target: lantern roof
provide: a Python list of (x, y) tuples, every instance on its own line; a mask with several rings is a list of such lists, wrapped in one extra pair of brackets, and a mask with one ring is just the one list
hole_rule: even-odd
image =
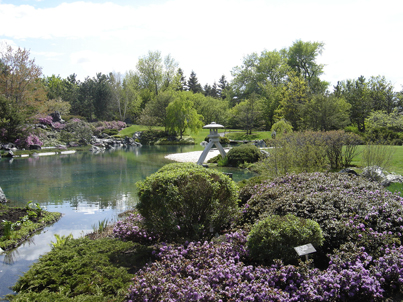
[(211, 122), (213, 123), (204, 126), (203, 128), (206, 129), (213, 129), (222, 128), (226, 128), (222, 125), (218, 124), (214, 122)]

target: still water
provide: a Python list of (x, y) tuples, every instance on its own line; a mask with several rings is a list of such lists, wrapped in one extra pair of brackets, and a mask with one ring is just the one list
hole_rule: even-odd
[[(79, 152), (74, 154), (8, 159), (0, 159), (0, 186), (6, 195), (10, 206), (25, 206), (28, 201), (38, 202), (42, 208), (54, 212), (60, 212), (64, 215), (59, 221), (41, 231), (15, 250), (0, 255), (0, 297), (13, 292), (10, 288), (17, 280), (40, 256), (50, 251), (51, 241), (55, 241), (54, 234), (65, 235), (73, 234), (74, 239), (91, 232), (98, 222), (103, 220), (116, 221), (118, 214), (135, 206), (137, 198), (136, 182), (144, 179), (166, 164), (173, 162), (163, 157), (168, 154), (203, 150), (201, 146), (144, 146), (97, 154), (93, 154), (89, 152)], [(233, 179), (237, 181), (251, 177), (252, 173), (227, 168), (220, 171), (233, 173)]]

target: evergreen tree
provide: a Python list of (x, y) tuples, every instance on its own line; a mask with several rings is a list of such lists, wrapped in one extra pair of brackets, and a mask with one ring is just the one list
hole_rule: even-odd
[(219, 97), (218, 93), (218, 89), (217, 84), (218, 83), (214, 82), (212, 88), (211, 86), (210, 96), (215, 98)]
[(188, 89), (187, 85), (186, 76), (184, 76), (184, 74), (181, 68), (179, 68), (177, 72), (179, 74), (180, 80), (180, 86), (179, 90), (182, 91), (187, 91)]
[(193, 92), (194, 93), (203, 93), (203, 91), (202, 87), (198, 81), (197, 77), (194, 71), (192, 71), (188, 81), (187, 83), (188, 87), (188, 90)]
[(204, 87), (204, 94), (205, 96), (209, 96), (211, 95), (212, 87), (208, 84), (207, 83)]

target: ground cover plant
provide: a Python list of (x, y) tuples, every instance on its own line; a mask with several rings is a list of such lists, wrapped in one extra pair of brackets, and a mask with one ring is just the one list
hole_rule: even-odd
[(56, 212), (49, 212), (42, 210), (38, 204), (36, 203), (29, 202), (26, 207), (10, 207), (0, 203), (0, 248), (4, 250), (9, 250), (19, 245), (37, 231), (42, 229), (47, 225), (57, 221), (60, 218), (61, 214)]
[(50, 252), (40, 257), (39, 262), (32, 265), (31, 269), (20, 278), (12, 289), (20, 293), (16, 296), (7, 297), (12, 301), (124, 301), (129, 286), (134, 273), (138, 267), (144, 264), (142, 259), (150, 258), (151, 252), (139, 245), (132, 242), (125, 242), (111, 238), (104, 238), (96, 240), (85, 238), (67, 240), (64, 245), (54, 247)]

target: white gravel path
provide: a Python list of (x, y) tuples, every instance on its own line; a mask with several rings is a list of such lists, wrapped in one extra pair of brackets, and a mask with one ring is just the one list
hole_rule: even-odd
[[(197, 163), (203, 151), (192, 151), (194, 152), (189, 152), (170, 154), (166, 156), (165, 157), (165, 158), (178, 162), (190, 162)], [(213, 150), (210, 150), (206, 157), (205, 162), (206, 162), (211, 158), (219, 154), (219, 150), (215, 149), (211, 149)], [(227, 152), (228, 152), (229, 149), (223, 149)]]

